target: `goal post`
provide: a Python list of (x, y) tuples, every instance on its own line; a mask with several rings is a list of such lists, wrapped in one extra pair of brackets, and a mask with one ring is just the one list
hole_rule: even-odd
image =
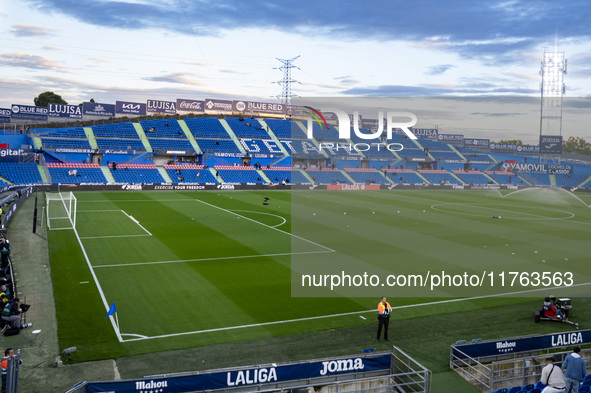
[(76, 226), (76, 220), (77, 200), (73, 193), (74, 192), (61, 192), (57, 193), (46, 193), (46, 213), (48, 229), (52, 230), (61, 229), (74, 229)]

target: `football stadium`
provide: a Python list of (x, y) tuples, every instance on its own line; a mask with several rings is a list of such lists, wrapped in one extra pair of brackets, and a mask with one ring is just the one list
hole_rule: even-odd
[[(526, 393), (591, 391), (591, 268), (591, 143), (587, 142), (589, 98), (566, 97), (567, 58), (557, 45), (531, 54), (539, 68), (528, 71), (533, 90), (440, 91), (422, 94), (354, 90), (341, 94), (298, 95), (297, 78), (314, 78), (297, 67), (299, 56), (279, 60), (281, 94), (275, 99), (264, 98), (278, 87), (258, 94), (236, 94), (243, 82), (221, 62), (203, 61), (219, 91), (202, 90), (182, 76), (183, 91), (88, 87), (80, 105), (69, 104), (49, 88), (75, 99), (74, 76), (52, 77), (50, 88), (40, 87), (33, 105), (11, 88), (4, 89), (0, 114), (0, 220), (2, 328), (2, 392), (209, 392)], [(217, 53), (199, 43), (219, 39), (192, 20), (194, 6), (179, 0), (176, 18), (204, 59)], [(13, 23), (11, 35), (42, 41), (59, 34), (58, 28)], [(115, 24), (148, 14), (147, 2), (100, 2), (127, 12)], [(53, 63), (23, 54), (0, 57), (0, 66), (14, 67), (14, 61)], [(54, 12), (80, 24), (80, 15), (56, 5)], [(124, 55), (143, 62), (141, 53), (112, 52), (122, 61)], [(589, 70), (576, 55), (574, 76)], [(124, 38), (149, 28), (128, 26)], [(165, 60), (171, 64), (188, 63), (181, 55)], [(231, 17), (231, 6), (215, 15)], [(63, 46), (69, 50), (84, 51), (87, 47)], [(123, 78), (135, 78), (121, 66)], [(440, 76), (455, 65), (430, 74)], [(107, 79), (109, 71), (93, 71)], [(37, 4), (29, 12), (45, 9)]]

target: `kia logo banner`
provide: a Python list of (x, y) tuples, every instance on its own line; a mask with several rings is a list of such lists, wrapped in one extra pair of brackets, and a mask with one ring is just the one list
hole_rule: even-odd
[(146, 104), (142, 103), (129, 102), (121, 101), (116, 101), (115, 107), (116, 113), (123, 114), (146, 115)]

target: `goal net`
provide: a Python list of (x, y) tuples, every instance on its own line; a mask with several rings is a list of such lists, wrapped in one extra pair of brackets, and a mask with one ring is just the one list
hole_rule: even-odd
[(74, 192), (60, 192), (58, 193), (46, 193), (47, 210), (46, 213), (48, 227), (50, 230), (63, 229), (72, 229), (76, 227), (76, 216), (77, 200), (73, 193)]

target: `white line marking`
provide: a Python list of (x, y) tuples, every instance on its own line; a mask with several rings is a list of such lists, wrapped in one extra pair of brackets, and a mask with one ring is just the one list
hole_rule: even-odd
[(152, 234), (146, 229), (134, 218), (128, 214), (123, 210), (120, 211), (122, 212), (128, 217), (141, 228), (150, 236), (152, 236)]
[[(105, 307), (105, 311), (108, 312), (110, 308), (107, 301), (101, 286), (95, 273), (86, 251), (84, 247), (77, 231), (75, 227), (72, 222), (72, 228), (82, 251), (85, 259), (90, 270), (91, 274), (99, 292), (101, 298)], [(109, 316), (109, 317), (119, 342), (123, 342), (119, 329), (115, 323), (113, 316)], [(62, 201), (66, 210), (65, 202), (62, 197)]]
[(274, 230), (299, 239), (330, 251), (335, 253), (335, 250), (299, 236), (290, 233), (274, 227), (265, 224), (252, 219), (233, 212), (227, 209), (222, 208), (204, 201), (197, 199), (194, 200), (215, 208), (229, 213), (245, 219)]
[(115, 210), (77, 210), (77, 213), (81, 213), (82, 212), (86, 213), (95, 212), (118, 212), (121, 210), (119, 209)]
[[(521, 220), (567, 220), (576, 216), (573, 212), (550, 208), (543, 208), (546, 210), (555, 211), (571, 215), (567, 217), (556, 217), (556, 218), (513, 210), (500, 209), (495, 207), (480, 206), (476, 204), (456, 203), (449, 202), (447, 203), (440, 203), (429, 206), (434, 210), (446, 213), (463, 215), (475, 217), (489, 217), (489, 215), (478, 214), (474, 213), (455, 211), (437, 208), (441, 206), (453, 205), (462, 207), (467, 206), (479, 209), (488, 210), (499, 211), (524, 215), (533, 217), (534, 218), (522, 217), (506, 217), (506, 219)], [(517, 206), (516, 208), (522, 208)], [(494, 206), (494, 204), (489, 205)]]
[[(357, 311), (353, 312), (311, 317), (279, 321), (266, 322), (261, 323), (226, 327), (187, 332), (169, 334), (165, 335), (152, 336), (144, 338), (136, 338), (122, 341), (127, 342), (162, 338), (183, 336), (188, 335), (230, 330), (273, 325), (287, 323), (298, 322), (336, 317), (362, 314), (372, 312), (377, 312), (376, 308), (371, 310)], [(495, 297), (500, 297), (539, 291), (545, 291), (582, 286), (591, 285), (591, 281), (587, 283), (575, 284), (568, 287), (564, 286), (560, 287), (543, 288), (505, 293), (488, 295), (477, 296), (468, 298), (456, 299), (451, 299), (439, 301), (400, 306), (394, 307), (392, 309), (401, 309), (418, 307), (458, 302), (481, 299)]]
[(137, 237), (148, 237), (153, 236), (150, 234), (141, 234), (137, 235), (121, 235), (101, 236), (94, 236), (86, 237), (82, 237), (80, 238), (84, 240), (91, 239), (95, 239), (114, 238), (118, 238)]
[(274, 214), (263, 212), (256, 211), (242, 210), (237, 210), (233, 209), (230, 211), (235, 212), (247, 212), (252, 213), (265, 215), (272, 216), (282, 219), (283, 221), (282, 223), (275, 225), (271, 226), (274, 228), (281, 226), (287, 222), (287, 220), (283, 217), (276, 214)]
[(148, 337), (143, 335), (137, 334), (125, 333), (120, 334), (123, 336), (131, 336), (143, 338), (148, 338)]
[(189, 262), (211, 261), (214, 260), (242, 259), (247, 258), (268, 257), (283, 256), (295, 255), (312, 254), (323, 253), (336, 252), (331, 250), (321, 250), (319, 251), (298, 252), (292, 253), (262, 254), (256, 255), (239, 256), (221, 257), (217, 257), (197, 259), (176, 260), (164, 261), (145, 262), (135, 263), (122, 264), (104, 265), (95, 265), (94, 268), (118, 267), (147, 265), (160, 264), (184, 263)]
[(90, 282), (88, 281), (82, 281), (84, 282), (80, 282), (80, 284), (87, 284)]

